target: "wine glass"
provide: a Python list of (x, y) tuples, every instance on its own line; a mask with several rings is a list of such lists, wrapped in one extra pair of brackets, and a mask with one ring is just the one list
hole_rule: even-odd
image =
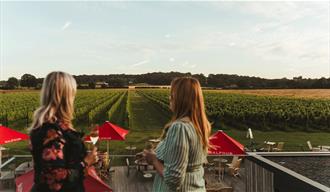
[(98, 125), (92, 125), (91, 127), (90, 138), (91, 141), (94, 147), (96, 144), (99, 139), (99, 134)]

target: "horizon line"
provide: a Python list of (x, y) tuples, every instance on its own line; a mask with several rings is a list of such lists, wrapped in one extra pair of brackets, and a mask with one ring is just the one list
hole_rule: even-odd
[[(185, 74), (189, 73), (192, 75), (199, 75), (201, 74), (207, 77), (212, 74), (215, 75), (235, 75), (245, 77), (251, 77), (265, 79), (269, 80), (284, 79), (293, 79), (297, 77), (301, 77), (304, 79), (323, 79), (321, 78), (329, 79), (330, 77), (321, 76), (321, 77), (313, 77), (304, 78), (304, 76), (302, 75), (298, 75), (291, 78), (286, 77), (274, 78), (270, 78), (258, 76), (251, 75), (253, 76), (247, 75), (238, 74), (222, 73), (196, 73), (188, 72), (170, 71), (152, 71), (154, 72), (136, 73), (118, 73), (100, 74), (75, 74), (69, 73), (70, 75), (75, 76), (84, 76), (82, 75), (91, 76), (100, 76), (119, 75), (143, 75), (153, 73), (178, 73)], [(38, 79), (40, 79), (45, 78), (29, 73), (25, 73), (20, 76), (21, 77), (12, 76), (8, 76), (8, 79), (0, 79), (0, 81), (6, 81), (10, 78), (13, 77), (19, 79), (25, 74), (30, 74), (34, 76)], [(54, 70), (57, 71), (62, 71), (60, 70)]]

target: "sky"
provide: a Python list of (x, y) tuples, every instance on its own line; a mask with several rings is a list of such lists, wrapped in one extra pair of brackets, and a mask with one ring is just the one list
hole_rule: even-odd
[(157, 2), (127, 2), (123, 1), (113, 2), (106, 1), (100, 2), (83, 1), (79, 2), (16, 2), (0, 1), (0, 80), (5, 80), (13, 76), (19, 78), (25, 73), (29, 73), (39, 77), (45, 77), (50, 71), (61, 70), (75, 75), (84, 74), (114, 74), (118, 73), (135, 74), (160, 71), (165, 72), (173, 71), (212, 74), (216, 73), (255, 76), (267, 78), (290, 78), (298, 76), (309, 78), (330, 77), (330, 71), (330, 23), (330, 1), (290, 2), (286, 1), (276, 2), (256, 1), (189, 2), (185, 1)]

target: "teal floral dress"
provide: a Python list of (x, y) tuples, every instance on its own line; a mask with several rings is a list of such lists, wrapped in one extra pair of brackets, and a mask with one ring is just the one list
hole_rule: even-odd
[(198, 136), (192, 123), (180, 121), (176, 121), (170, 127), (164, 140), (160, 142), (155, 151), (158, 159), (163, 162), (164, 168), (163, 177), (158, 174), (155, 177), (153, 187), (153, 192), (183, 191), (186, 192), (194, 192), (205, 191), (204, 170), (202, 166), (206, 159), (207, 154), (199, 140)]

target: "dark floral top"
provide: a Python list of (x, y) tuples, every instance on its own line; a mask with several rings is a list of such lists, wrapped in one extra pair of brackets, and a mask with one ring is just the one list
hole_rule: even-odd
[(84, 192), (83, 182), (84, 178), (84, 165), (83, 160), (86, 155), (86, 149), (81, 139), (83, 134), (70, 129), (64, 129), (57, 123), (44, 123), (40, 128), (36, 129), (31, 132), (31, 152), (33, 157), (35, 173), (34, 182), (35, 183), (32, 191), (41, 192)]

